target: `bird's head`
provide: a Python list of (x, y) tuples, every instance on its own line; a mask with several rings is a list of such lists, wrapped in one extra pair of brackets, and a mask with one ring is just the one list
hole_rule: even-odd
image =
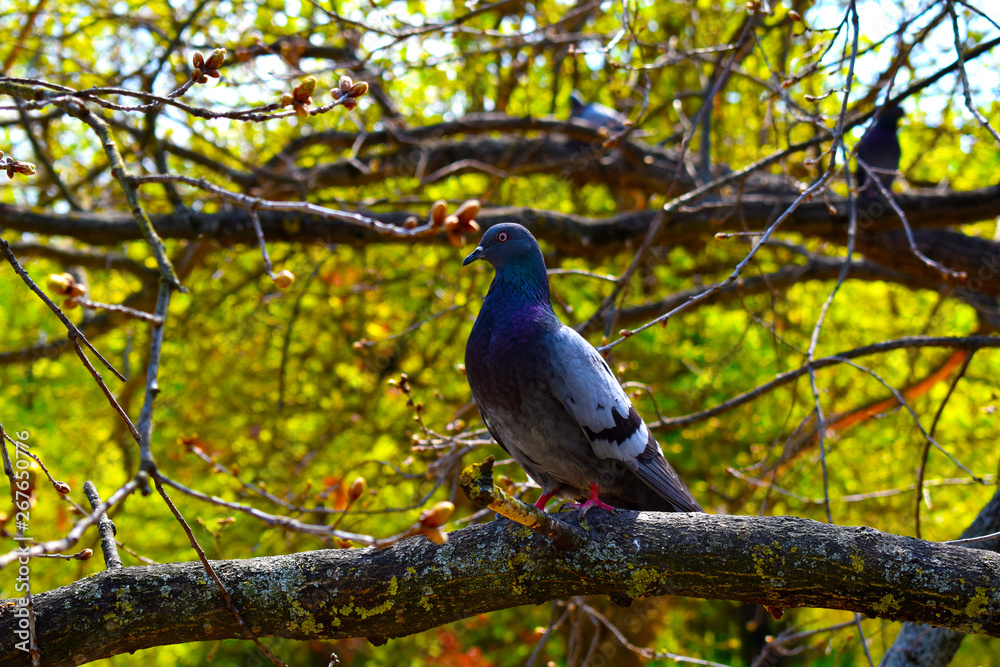
[(479, 259), (487, 260), (498, 272), (505, 267), (520, 267), (537, 269), (540, 265), (542, 274), (544, 276), (544, 263), (538, 243), (526, 228), (516, 223), (501, 223), (488, 229), (473, 252), (464, 259), (463, 267)]
[(896, 105), (892, 105), (884, 108), (878, 118), (877, 124), (883, 127), (892, 128), (896, 128), (899, 120), (904, 116), (904, 112), (902, 108)]

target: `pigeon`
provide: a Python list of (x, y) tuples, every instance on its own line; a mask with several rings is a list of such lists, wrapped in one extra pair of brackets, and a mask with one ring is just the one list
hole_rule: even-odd
[(582, 514), (595, 506), (614, 513), (614, 508), (667, 512), (703, 512), (701, 507), (662, 454), (661, 449), (601, 355), (582, 336), (559, 320), (551, 305), (548, 278), (539, 244), (526, 228), (511, 222), (490, 227), (475, 250), (463, 261), (463, 267), (482, 258), (492, 265), (496, 273), (469, 337), (465, 355), (466, 374), (474, 398), (489, 432), (543, 490), (535, 506), (542, 509), (556, 493), (575, 501)]
[(582, 95), (574, 89), (570, 95), (571, 107), (570, 118), (577, 118), (588, 122), (599, 127), (605, 127), (609, 133), (617, 133), (625, 131), (627, 117), (614, 109), (598, 103), (585, 104)]
[[(901, 150), (897, 132), (897, 123), (904, 113), (900, 107), (893, 105), (883, 109), (881, 114), (857, 145), (857, 157), (871, 168), (887, 191), (891, 191), (891, 186), (898, 170), (901, 156)], [(871, 196), (880, 193), (878, 186), (869, 183), (867, 187), (863, 187), (868, 182), (867, 173), (859, 164), (855, 174), (859, 191)]]

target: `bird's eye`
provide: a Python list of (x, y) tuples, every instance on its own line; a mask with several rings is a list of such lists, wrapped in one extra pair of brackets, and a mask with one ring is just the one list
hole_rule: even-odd
[(500, 242), (505, 242), (508, 238), (508, 234), (505, 232), (500, 232), (497, 237)]

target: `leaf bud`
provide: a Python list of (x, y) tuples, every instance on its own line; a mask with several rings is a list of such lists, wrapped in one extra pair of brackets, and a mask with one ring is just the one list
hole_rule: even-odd
[(286, 289), (295, 283), (295, 276), (290, 270), (282, 270), (273, 276), (273, 282), (281, 289)]
[(364, 494), (367, 489), (367, 484), (365, 478), (361, 476), (354, 479), (354, 480), (349, 488), (348, 497), (349, 501), (353, 503)]
[(436, 200), (432, 206), (431, 211), (431, 219), (433, 226), (439, 226), (444, 224), (447, 213), (447, 203), (443, 200)]
[(47, 282), (47, 286), (50, 292), (60, 295), (69, 295), (75, 281), (72, 275), (68, 273), (52, 274), (48, 276)]
[(445, 544), (448, 540), (447, 534), (437, 528), (425, 528), (422, 532), (428, 539), (437, 544)]
[(206, 69), (211, 70), (216, 70), (224, 64), (226, 56), (226, 48), (215, 48), (212, 52), (205, 63)]
[(470, 221), (475, 219), (480, 210), (480, 202), (475, 199), (471, 199), (464, 202), (459, 206), (455, 213), (460, 222), (464, 225)]
[(308, 76), (302, 80), (300, 84), (294, 89), (294, 96), (299, 101), (306, 101), (314, 93), (317, 83), (316, 77)]
[(425, 511), (420, 515), (419, 522), (423, 527), (438, 527), (444, 524), (450, 517), (454, 511), (455, 507), (453, 503), (449, 501), (440, 501), (431, 508)]

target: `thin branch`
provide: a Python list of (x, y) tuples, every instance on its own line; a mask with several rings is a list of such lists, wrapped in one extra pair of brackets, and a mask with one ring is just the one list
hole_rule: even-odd
[[(833, 523), (832, 514), (829, 501), (829, 483), (825, 444), (826, 424), (815, 375), (815, 369), (812, 367), (821, 329), (827, 313), (836, 295), (848, 274), (853, 256), (857, 227), (856, 209), (852, 206), (850, 210), (850, 221), (848, 229), (848, 242), (847, 257), (843, 265), (837, 282), (825, 301), (813, 329), (807, 354), (808, 373), (814, 402), (817, 425), (817, 437), (820, 454), (824, 495), (824, 506), (828, 522)], [(836, 164), (836, 155), (843, 139), (843, 126), (852, 85), (860, 35), (859, 20), (856, 5), (852, 0), (847, 10), (847, 17), (851, 23), (853, 35), (846, 84), (841, 109), (834, 132), (834, 139), (830, 151), (833, 157), (828, 168), (828, 173), (834, 169)]]
[(933, 348), (959, 348), (973, 350), (984, 348), (1000, 348), (1000, 338), (991, 336), (947, 337), (931, 337), (915, 336), (895, 339), (853, 349), (818, 359), (799, 368), (776, 375), (774, 379), (711, 408), (688, 415), (660, 420), (649, 425), (655, 428), (677, 428), (710, 418), (747, 403), (779, 387), (789, 383), (808, 373), (810, 368), (817, 370), (842, 363), (847, 360), (902, 349)]
[(134, 319), (156, 325), (162, 325), (163, 321), (155, 315), (120, 304), (109, 304), (97, 302), (91, 300), (83, 297), (74, 297), (75, 301), (80, 305), (93, 310), (103, 310), (111, 312), (119, 313), (130, 319)]
[[(150, 337), (144, 398), (137, 427), (139, 435), (140, 457), (140, 471), (149, 474), (156, 470), (151, 445), (153, 426), (153, 409), (155, 400), (159, 392), (158, 380), (166, 320), (172, 291), (178, 283), (169, 281), (165, 277), (161, 279), (156, 305), (155, 316), (159, 322), (153, 326)], [(144, 482), (144, 494), (148, 493)]]
[(511, 520), (548, 537), (557, 545), (563, 548), (573, 548), (579, 546), (586, 540), (586, 536), (578, 529), (533, 506), (521, 502), (511, 496), (498, 486), (493, 483), (492, 470), (494, 460), (491, 455), (483, 463), (468, 465), (461, 474), (460, 482), (463, 490), (468, 498), (482, 507), (487, 507)]
[(276, 665), (283, 667), (289, 667), (286, 663), (277, 658), (268, 648), (261, 643), (259, 639), (250, 629), (243, 620), (242, 616), (233, 603), (232, 599), (226, 587), (207, 558), (204, 551), (200, 546), (190, 527), (168, 495), (157, 475), (154, 479), (156, 489), (188, 537), (190, 545), (194, 549), (207, 573), (214, 580), (227, 607), (233, 615), (243, 635), (248, 638)]
[[(926, 438), (917, 471), (916, 494), (914, 509), (915, 531), (915, 537), (921, 537), (920, 511), (923, 494), (924, 479), (931, 441)], [(934, 416), (929, 434), (933, 436), (941, 416), (959, 381), (963, 378), (974, 355), (976, 350), (971, 350), (966, 353), (960, 369), (953, 379)]]
[(595, 619), (612, 633), (620, 644), (629, 650), (647, 659), (664, 659), (679, 663), (702, 665), (710, 667), (731, 667), (720, 663), (676, 654), (664, 651), (658, 651), (645, 647), (640, 647), (629, 642), (622, 632), (604, 616), (590, 605), (583, 604), (582, 608), (587, 614)]
[(106, 122), (79, 102), (64, 102), (59, 104), (68, 114), (79, 119), (90, 127), (98, 137), (109, 160), (112, 171), (122, 189), (134, 218), (154, 256), (163, 279), (179, 290), (182, 286), (167, 255), (166, 249), (153, 224), (139, 200), (137, 191), (130, 179), (122, 156)]
[(207, 191), (250, 210), (283, 211), (316, 216), (323, 219), (341, 221), (385, 235), (400, 238), (413, 238), (430, 235), (437, 235), (442, 229), (429, 221), (412, 229), (384, 223), (374, 218), (304, 202), (278, 201), (267, 200), (227, 190), (211, 183), (207, 180), (178, 175), (155, 174), (130, 178), (135, 184), (176, 182), (186, 184)]
[(994, 138), (1000, 145), (1000, 135), (976, 107), (972, 99), (970, 86), (965, 64), (965, 52), (962, 46), (957, 14), (952, 0), (948, 0), (947, 6), (952, 25), (955, 49), (957, 56), (956, 62), (962, 87), (965, 106), (973, 116)]
[(910, 415), (918, 429), (927, 441), (952, 461), (957, 466), (973, 479), (981, 484), (985, 484), (985, 480), (980, 476), (975, 474), (953, 455), (937, 442), (933, 435), (926, 431), (916, 413), (901, 392), (890, 384), (879, 375), (870, 369), (850, 360), (844, 360), (845, 363), (869, 374), (889, 390), (900, 404)]
[[(98, 520), (98, 530), (100, 537), (100, 542), (107, 570), (122, 568), (122, 563), (116, 548), (115, 536), (117, 529), (106, 513)], [(84, 484), (83, 490), (91, 506), (92, 511), (96, 511), (101, 506), (102, 501), (96, 488), (91, 481), (87, 480)]]
[(120, 487), (91, 514), (76, 522), (69, 532), (63, 537), (59, 539), (36, 544), (27, 549), (26, 553), (16, 550), (0, 556), (0, 570), (23, 557), (34, 557), (68, 550), (79, 541), (87, 528), (98, 523), (110, 508), (116, 505), (133, 492), (139, 487), (138, 479), (132, 479)]
[(65, 315), (62, 311), (34, 282), (18, 262), (6, 240), (0, 237), (0, 251), (11, 265), (15, 271), (35, 294), (52, 310), (67, 329), (71, 338), (81, 341), (92, 351), (103, 364), (123, 382), (127, 379), (113, 367), (94, 347), (80, 331)]

